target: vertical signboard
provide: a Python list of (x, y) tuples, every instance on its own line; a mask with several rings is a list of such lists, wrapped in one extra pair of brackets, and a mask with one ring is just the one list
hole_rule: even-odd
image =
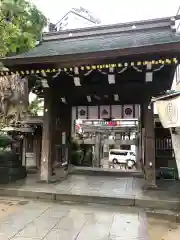
[(75, 126), (76, 122), (75, 124), (76, 120), (76, 107), (72, 107), (72, 111), (71, 124), (71, 135), (73, 136), (75, 133)]

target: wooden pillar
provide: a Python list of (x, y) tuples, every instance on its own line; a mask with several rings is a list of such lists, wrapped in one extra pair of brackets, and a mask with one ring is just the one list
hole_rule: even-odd
[(41, 163), (40, 176), (40, 180), (43, 181), (49, 182), (52, 175), (52, 157), (51, 159), (52, 153), (52, 145), (53, 125), (53, 108), (52, 104), (53, 104), (52, 98), (53, 98), (50, 88), (45, 88), (44, 91), (44, 117), (42, 135), (42, 139), (41, 158)]
[(139, 127), (138, 125), (139, 131), (137, 135), (137, 141), (136, 150), (137, 148), (136, 157), (136, 165), (137, 169), (140, 169), (138, 170), (142, 169), (142, 162), (143, 158), (142, 156), (143, 152), (142, 139), (142, 127), (143, 123), (142, 125), (143, 120), (142, 111), (142, 105), (141, 107), (140, 110), (141, 108), (139, 123)]
[(146, 182), (145, 187), (148, 188), (152, 188), (156, 187), (156, 181), (155, 162), (155, 142), (154, 123), (154, 112), (153, 105), (145, 104), (144, 104), (144, 142), (145, 160), (145, 174)]
[(140, 161), (141, 157), (140, 148), (141, 148), (140, 143), (140, 132), (136, 138), (135, 153), (136, 151), (136, 167), (137, 169), (141, 169), (141, 166)]
[(38, 132), (34, 137), (34, 153), (36, 161), (36, 165), (37, 169), (40, 169), (41, 161), (41, 141), (42, 141), (40, 136)]
[(26, 168), (26, 149), (27, 141), (26, 136), (24, 136), (22, 146), (22, 166), (25, 166)]
[(37, 145), (36, 136), (34, 136), (33, 143), (33, 150), (34, 160), (34, 164), (37, 168), (37, 157), (38, 157), (36, 153), (36, 147)]
[(95, 156), (93, 164), (93, 167), (99, 167), (100, 163), (100, 149), (101, 143), (100, 145), (101, 138), (100, 133), (96, 133), (95, 142)]

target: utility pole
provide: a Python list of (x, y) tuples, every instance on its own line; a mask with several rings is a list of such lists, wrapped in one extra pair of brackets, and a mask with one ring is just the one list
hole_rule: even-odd
[[(178, 16), (180, 13), (180, 4), (177, 11), (177, 12), (175, 16)], [(178, 31), (178, 30), (180, 26), (180, 21), (179, 23), (176, 30)]]
[(179, 5), (177, 12), (175, 16), (177, 16), (180, 12), (180, 7)]

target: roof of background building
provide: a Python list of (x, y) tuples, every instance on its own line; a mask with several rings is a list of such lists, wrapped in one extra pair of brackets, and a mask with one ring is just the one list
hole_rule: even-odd
[(79, 16), (80, 17), (85, 19), (86, 20), (91, 22), (95, 24), (100, 24), (101, 22), (100, 20), (94, 17), (92, 13), (88, 11), (88, 10), (81, 7), (79, 8), (73, 8), (64, 15), (55, 25), (56, 26), (61, 23), (62, 20), (66, 18), (69, 14), (70, 13), (72, 13)]

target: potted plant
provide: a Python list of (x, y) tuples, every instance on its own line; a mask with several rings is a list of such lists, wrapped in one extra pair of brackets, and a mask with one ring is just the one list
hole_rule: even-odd
[(22, 166), (22, 162), (20, 158), (19, 159), (19, 154), (16, 153), (16, 151), (14, 151), (14, 147), (16, 143), (16, 141), (10, 136), (8, 134), (0, 133), (0, 183), (7, 183), (13, 180), (17, 180), (25, 177), (26, 175), (26, 171), (25, 167)]
[(79, 166), (81, 165), (83, 157), (83, 153), (82, 149), (81, 149), (77, 139), (76, 138), (72, 138), (70, 142), (71, 146), (71, 150), (70, 161), (72, 165)]

